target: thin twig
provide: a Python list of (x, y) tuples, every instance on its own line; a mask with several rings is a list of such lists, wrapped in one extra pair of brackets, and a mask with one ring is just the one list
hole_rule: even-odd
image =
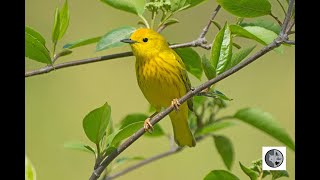
[(270, 12), (270, 14), (269, 15), (275, 19), (280, 26), (282, 26), (282, 24), (280, 20), (277, 18), (279, 17), (277, 17)]
[(284, 13), (285, 14), (286, 14), (285, 10), (283, 6), (279, 0), (277, 0), (277, 1), (281, 7)]
[[(286, 32), (288, 32), (288, 35), (290, 34), (290, 32), (292, 32), (291, 30), (295, 24), (295, 21), (293, 20), (289, 22)], [(293, 31), (293, 32), (295, 32)]]
[[(284, 34), (291, 16), (287, 15), (291, 13), (292, 9), (294, 0), (290, 0), (287, 14), (283, 24), (282, 30), (278, 37), (272, 42), (263, 48), (258, 52), (252, 56), (241, 62), (223, 73), (208, 81), (202, 84), (196, 88), (191, 90), (178, 100), (178, 103), (182, 104), (183, 103), (203, 90), (233, 74), (259, 58), (284, 43), (286, 39), (283, 37), (287, 37), (287, 34)], [(89, 180), (94, 180), (98, 179), (101, 174), (108, 165), (119, 155), (127, 148), (144, 134), (145, 132), (144, 128), (141, 128), (124, 142), (120, 145), (107, 157), (102, 161), (99, 167), (94, 170)], [(172, 111), (174, 110), (174, 106), (170, 106), (163, 111), (154, 116), (150, 121), (153, 126), (166, 116)]]
[[(254, 61), (268, 52), (281, 45), (282, 41), (282, 39), (278, 38), (277, 39), (273, 41), (273, 42), (266, 46), (254, 55), (248, 58), (225, 72), (210, 80), (202, 84), (193, 90), (190, 91), (185, 95), (178, 100), (178, 101), (181, 105), (183, 103), (203, 90), (218, 82), (243, 68)], [(95, 169), (90, 178), (90, 180), (96, 180), (108, 165), (120, 154), (133, 143), (142, 136), (145, 132), (144, 128), (141, 128), (124, 142), (120, 145), (105, 159), (102, 161), (99, 167)], [(170, 106), (163, 111), (154, 116), (150, 121), (150, 122), (153, 126), (166, 116), (172, 111), (174, 110), (173, 106)]]
[[(103, 180), (109, 180), (114, 179), (125, 174), (134, 170), (140, 167), (153, 162), (157, 160), (174, 154), (182, 151), (184, 148), (176, 146), (173, 138), (171, 136), (171, 141), (170, 150), (164, 152), (151, 157), (142, 161), (127, 168), (117, 173), (104, 177)], [(197, 143), (201, 141), (207, 137), (211, 137), (207, 135), (202, 136), (196, 137), (196, 141)]]
[[(51, 65), (35, 70), (30, 71), (25, 73), (25, 77), (29, 77), (31, 76), (38, 75), (51, 72), (53, 70), (55, 70), (79, 65), (108, 60), (112, 59), (125, 57), (132, 56), (132, 52), (122, 52), (124, 53), (120, 53), (103, 56), (91, 58), (80, 60), (72, 61), (58, 64), (53, 66)], [(175, 49), (173, 48), (193, 47), (201, 47), (208, 50), (212, 47), (204, 45), (208, 42), (204, 39), (204, 37), (208, 31), (209, 27), (210, 27), (211, 23), (220, 9), (220, 5), (219, 4), (211, 16), (209, 23), (206, 25), (199, 37), (199, 38), (193, 41), (186, 43), (172, 45), (169, 47)], [(140, 16), (144, 21), (146, 21), (144, 17)]]
[(157, 160), (165, 157), (176, 153), (182, 150), (182, 148), (181, 147), (177, 147), (175, 148), (170, 150), (154, 156), (150, 158), (144, 160), (134, 165), (129, 167), (122, 171), (106, 177), (104, 180), (109, 180), (114, 179), (127, 173), (140, 167)]
[(221, 7), (222, 6), (218, 5), (215, 10), (212, 14), (210, 18), (210, 19), (207, 24), (204, 28), (199, 37), (200, 38), (204, 38), (208, 31), (215, 17), (219, 11)]
[[(61, 63), (53, 66), (49, 65), (45, 67), (35, 70), (30, 71), (25, 73), (25, 77), (28, 77), (42, 74), (51, 72), (51, 71), (64, 68), (81, 65), (90, 63), (99, 62), (103, 61), (108, 60), (125, 57), (131, 56), (134, 54), (131, 52), (124, 52), (120, 53), (102, 56), (91, 58), (86, 59), (78, 60), (67, 62)], [(193, 47), (202, 47), (199, 45), (203, 42), (197, 41), (191, 41), (191, 42), (173, 45), (169, 47), (174, 48)]]
[(164, 24), (158, 28), (157, 32), (160, 33), (167, 27), (167, 24)]
[(290, 31), (289, 30), (288, 35), (294, 34), (296, 32), (294, 31)]
[(25, 73), (25, 77), (28, 77), (41, 74), (47, 73), (52, 71), (52, 70), (64, 68), (69, 67), (86, 64), (96, 62), (118, 58), (130, 56), (134, 55), (131, 53), (133, 52), (122, 52), (124, 53), (120, 53), (103, 56), (91, 58), (79, 60), (68, 62), (61, 63), (53, 66), (49, 65), (45, 67)]
[(288, 24), (291, 18), (290, 19), (292, 11), (294, 5), (294, 1), (296, 0), (289, 0), (288, 10), (283, 23), (281, 30), (280, 35), (284, 35), (285, 34), (291, 30), (290, 28), (287, 29)]
[(295, 45), (295, 41), (293, 40), (285, 40), (284, 43), (287, 44)]

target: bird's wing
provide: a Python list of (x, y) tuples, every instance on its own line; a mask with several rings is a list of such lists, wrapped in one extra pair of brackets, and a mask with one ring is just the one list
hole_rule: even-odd
[[(186, 93), (187, 92), (191, 90), (191, 84), (189, 79), (187, 73), (185, 65), (182, 60), (180, 56), (173, 50), (172, 49), (173, 53), (174, 51), (175, 59), (178, 61), (182, 68), (180, 69), (180, 73), (179, 73), (186, 89)], [(190, 110), (193, 111), (193, 98), (189, 98), (191, 99), (187, 100), (187, 103)]]

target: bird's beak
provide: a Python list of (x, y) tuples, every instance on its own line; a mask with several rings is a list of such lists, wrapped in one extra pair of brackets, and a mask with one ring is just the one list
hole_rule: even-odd
[(124, 39), (119, 41), (122, 41), (120, 42), (126, 43), (133, 44), (137, 42), (138, 41), (136, 41), (129, 39)]

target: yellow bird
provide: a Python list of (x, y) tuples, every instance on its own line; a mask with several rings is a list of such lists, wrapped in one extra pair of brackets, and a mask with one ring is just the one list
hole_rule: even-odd
[(169, 115), (172, 123), (175, 142), (180, 146), (185, 146), (194, 147), (196, 144), (194, 137), (188, 125), (188, 105), (190, 110), (192, 110), (192, 100), (188, 100), (187, 103), (179, 104), (177, 100), (188, 92), (191, 87), (189, 78), (188, 78), (184, 63), (176, 52), (170, 48), (167, 42), (163, 36), (151, 29), (142, 28), (135, 31), (130, 37), (130, 39), (124, 39), (120, 42), (128, 43), (130, 44), (134, 55), (136, 57), (136, 61), (135, 65), (137, 81), (140, 88), (145, 97), (152, 106), (156, 108), (156, 112), (145, 121), (144, 128), (147, 131), (153, 128), (149, 120), (164, 107), (173, 106), (176, 111), (172, 111)]

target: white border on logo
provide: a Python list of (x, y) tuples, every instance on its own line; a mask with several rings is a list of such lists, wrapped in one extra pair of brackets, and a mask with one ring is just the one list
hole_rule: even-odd
[[(276, 147), (278, 146), (270, 147), (272, 146), (265, 146), (263, 147), (262, 148), (262, 169), (265, 170), (286, 170), (286, 147), (280, 146)], [(274, 149), (279, 150), (282, 154), (284, 159), (283, 160), (282, 164), (278, 167), (274, 168), (267, 165), (265, 161), (265, 157), (266, 153), (270, 150), (271, 150)]]

